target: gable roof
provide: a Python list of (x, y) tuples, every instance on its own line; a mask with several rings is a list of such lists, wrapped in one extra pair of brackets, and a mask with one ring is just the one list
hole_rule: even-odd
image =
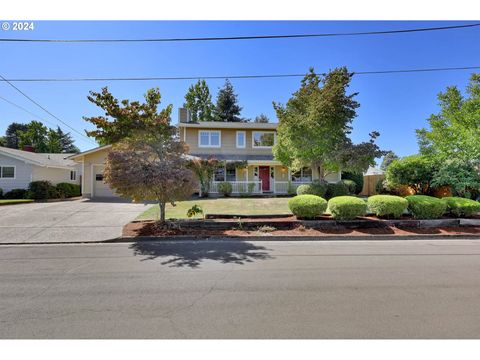
[(67, 153), (54, 153), (37, 153), (4, 147), (0, 147), (0, 154), (31, 164), (43, 167), (62, 168), (70, 168), (76, 165), (76, 163), (68, 158), (70, 156), (75, 154)]
[(178, 127), (197, 128), (225, 129), (253, 129), (270, 130), (274, 130), (278, 127), (278, 123), (265, 123), (243, 122), (222, 122), (211, 121), (207, 122), (187, 122), (189, 123), (179, 122)]
[(112, 145), (103, 145), (105, 146), (101, 146), (79, 153), (75, 154), (71, 154), (68, 158), (74, 160), (82, 157), (86, 155), (112, 147)]

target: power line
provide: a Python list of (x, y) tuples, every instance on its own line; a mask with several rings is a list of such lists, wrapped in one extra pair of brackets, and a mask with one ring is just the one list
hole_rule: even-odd
[[(221, 79), (251, 79), (274, 78), (305, 77), (305, 73), (285, 73), (283, 74), (264, 74), (234, 75), (196, 76), (155, 77), (108, 77), (72, 78), (22, 78), (6, 79), (2, 77), (0, 81), (15, 82), (74, 82), (97, 81), (144, 81), (163, 80), (172, 81), (176, 80)], [(480, 66), (465, 66), (463, 67), (447, 67), (425, 68), (403, 69), (364, 71), (354, 71), (353, 75), (370, 75), (393, 74), (410, 73), (433, 72), (450, 71), (471, 70), (480, 69)], [(325, 73), (321, 73), (321, 75), (325, 75)]]
[(0, 74), (0, 78), (12, 87), (26, 98), (58, 121), (66, 126), (76, 133), (85, 138), (92, 143), (94, 143), (90, 138), (78, 131), (67, 123), (62, 120), (56, 116), (44, 107), (30, 97), (17, 87), (8, 80), (6, 79)]
[(380, 35), (408, 33), (433, 31), (469, 28), (480, 26), (480, 23), (473, 23), (473, 24), (446, 26), (439, 27), (417, 28), (393, 30), (358, 32), (321, 33), (295, 34), (269, 35), (232, 36), (220, 37), (202, 37), (180, 38), (166, 38), (134, 39), (40, 39), (0, 38), (0, 42), (31, 42), (54, 43), (100, 43), (131, 42), (182, 42), (205, 41), (218, 41), (241, 40), (281, 39), (298, 38), (332, 37), (351, 36)]

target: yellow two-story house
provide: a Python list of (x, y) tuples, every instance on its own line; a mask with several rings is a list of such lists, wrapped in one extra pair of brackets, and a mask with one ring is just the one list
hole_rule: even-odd
[[(292, 171), (274, 159), (272, 148), (276, 141), (276, 135), (277, 123), (229, 122), (190, 122), (187, 110), (179, 109), (179, 138), (189, 145), (189, 155), (204, 158), (215, 158), (225, 162), (225, 166), (216, 170), (210, 189), (211, 194), (218, 194), (218, 184), (225, 181), (231, 183), (234, 194), (249, 192), (249, 187), (255, 194), (286, 194), (301, 184), (310, 183), (319, 176), (310, 166), (296, 171)], [(329, 174), (326, 180), (332, 182), (341, 181), (340, 173)], [(242, 166), (228, 166), (229, 163), (236, 164), (241, 162)]]
[[(188, 112), (182, 107), (179, 112), (178, 132), (180, 139), (189, 146), (189, 155), (205, 159), (214, 158), (222, 161), (226, 165), (217, 169), (211, 184), (209, 193), (215, 196), (218, 192), (218, 185), (222, 182), (231, 182), (233, 194), (251, 193), (256, 194), (288, 194), (289, 190), (294, 191), (299, 185), (309, 183), (318, 178), (316, 171), (309, 166), (296, 171), (292, 171), (274, 159), (272, 148), (276, 141), (276, 135), (277, 123), (229, 122), (190, 122)], [(70, 157), (81, 164), (82, 170), (82, 196), (89, 198), (111, 198), (117, 196), (103, 180), (103, 170), (107, 154), (111, 146), (99, 147)], [(336, 182), (341, 180), (340, 173), (332, 173), (325, 179), (330, 182)]]

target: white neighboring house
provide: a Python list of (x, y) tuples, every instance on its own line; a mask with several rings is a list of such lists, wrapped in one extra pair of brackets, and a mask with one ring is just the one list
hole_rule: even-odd
[(81, 166), (73, 161), (66, 158), (74, 154), (61, 153), (60, 154), (36, 153), (3, 147), (0, 147), (0, 187), (5, 193), (13, 189), (24, 189), (28, 188), (29, 183), (33, 181), (48, 180), (54, 185), (65, 182), (75, 184), (81, 184)]

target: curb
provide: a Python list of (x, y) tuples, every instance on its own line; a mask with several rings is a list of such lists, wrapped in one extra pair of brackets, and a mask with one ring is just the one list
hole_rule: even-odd
[(144, 242), (167, 242), (184, 241), (376, 241), (374, 240), (383, 241), (414, 240), (451, 240), (453, 239), (480, 240), (480, 235), (465, 234), (465, 235), (456, 234), (426, 235), (376, 235), (354, 236), (266, 236), (190, 236), (186, 235), (161, 237), (151, 236), (129, 237), (121, 237), (105, 241), (102, 243), (121, 243)]

